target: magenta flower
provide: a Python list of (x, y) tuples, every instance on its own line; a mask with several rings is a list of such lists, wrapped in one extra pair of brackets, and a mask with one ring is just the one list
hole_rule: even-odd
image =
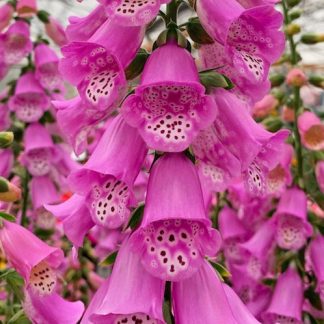
[[(216, 113), (216, 108), (212, 99), (204, 94), (204, 87), (200, 84), (196, 67), (193, 59), (189, 52), (173, 43), (167, 43), (153, 52), (145, 65), (140, 84), (135, 90), (135, 94), (128, 97), (123, 104), (122, 111), (126, 121), (132, 126), (137, 128), (148, 146), (157, 150), (172, 152), (180, 152), (187, 148), (191, 143), (200, 130), (205, 128), (210, 125), (214, 118)], [(161, 67), (161, 62), (165, 63)]]
[(311, 236), (313, 231), (311, 224), (307, 220), (307, 198), (305, 194), (302, 190), (293, 187), (282, 194), (275, 216), (277, 223), (277, 234), (276, 232), (277, 243), (281, 248), (286, 249), (297, 250), (304, 246), (307, 238)]
[(227, 260), (232, 261), (240, 261), (245, 254), (241, 253), (239, 243), (243, 243), (249, 237), (249, 233), (242, 223), (239, 219), (236, 212), (232, 209), (228, 207), (224, 207), (219, 214), (218, 223), (220, 233), (223, 240), (223, 246), (226, 257)]
[(95, 303), (89, 306), (92, 313), (92, 316), (88, 310), (85, 317), (91, 318), (89, 322), (85, 321), (81, 323), (153, 323), (160, 324), (165, 323), (162, 314), (162, 307), (164, 291), (164, 282), (152, 276), (143, 269), (139, 255), (133, 252), (130, 240), (126, 237), (119, 251), (108, 283), (104, 284), (106, 290), (100, 289), (98, 293), (101, 298), (95, 298)]
[(12, 5), (8, 3), (4, 3), (0, 8), (0, 32), (8, 26), (13, 16), (14, 10), (14, 9)]
[(324, 193), (324, 161), (318, 161), (316, 165), (315, 170), (317, 182), (322, 193)]
[(87, 141), (88, 135), (94, 125), (104, 119), (105, 116), (107, 115), (105, 111), (100, 111), (96, 110), (93, 106), (82, 101), (81, 97), (77, 97), (69, 100), (57, 101), (51, 101), (56, 110), (56, 114), (57, 122), (61, 131), (67, 138), (69, 142), (72, 146), (76, 154), (79, 155), (86, 150), (88, 145)]
[(42, 176), (47, 174), (51, 172), (52, 163), (55, 158), (55, 150), (53, 142), (51, 137), (48, 132), (44, 126), (38, 123), (33, 123), (28, 126), (25, 132), (24, 137), (24, 145), (25, 149), (21, 157), (21, 163), (27, 168), (31, 175), (36, 176)]
[(45, 25), (45, 30), (48, 37), (55, 43), (59, 46), (64, 46), (67, 42), (67, 40), (64, 29), (60, 23), (54, 18), (51, 16), (49, 16), (49, 20)]
[(188, 278), (196, 272), (203, 262), (205, 255), (215, 255), (220, 246), (220, 237), (217, 231), (210, 227), (210, 221), (207, 217), (197, 171), (192, 163), (185, 155), (172, 153), (163, 156), (154, 164), (150, 174), (143, 218), (141, 225), (132, 238), (134, 242), (134, 247), (142, 256), (141, 260), (146, 270), (155, 276), (165, 280), (176, 281)]
[(266, 80), (269, 68), (272, 63), (279, 58), (283, 51), (285, 46), (284, 34), (278, 30), (282, 24), (282, 15), (270, 5), (259, 6), (248, 9), (244, 9), (236, 0), (223, 1), (215, 4), (213, 0), (199, 0), (197, 3), (197, 12), (202, 24), (211, 37), (216, 41), (224, 46), (225, 54), (230, 60), (240, 74), (245, 73), (248, 79), (252, 79), (254, 83)]
[(245, 8), (250, 8), (258, 6), (267, 5), (274, 5), (279, 2), (281, 1), (279, 0), (236, 0)]
[(147, 153), (147, 148), (136, 129), (129, 126), (124, 122), (121, 116), (117, 116), (109, 125), (93, 153), (87, 163), (80, 169), (72, 173), (69, 177), (69, 181), (72, 188), (76, 193), (86, 197), (86, 203), (90, 211), (93, 220), (96, 224), (110, 228), (117, 228), (129, 220), (130, 212), (129, 207), (135, 203), (135, 201), (132, 191), (135, 180), (140, 170)]
[(19, 78), (15, 90), (15, 94), (10, 98), (9, 102), (9, 106), (10, 110), (15, 112), (16, 115), (21, 121), (30, 123), (38, 121), (42, 116), (44, 112), (49, 108), (49, 99), (41, 86), (38, 81), (37, 81), (33, 72), (28, 72)]
[(99, 0), (106, 8), (107, 15), (114, 20), (119, 24), (127, 26), (138, 26), (145, 25), (152, 21), (157, 15), (159, 11), (161, 4), (168, 3), (171, 1), (169, 0), (152, 0), (148, 1), (140, 0), (133, 1), (121, 0), (114, 1), (106, 0)]
[(324, 149), (324, 126), (319, 117), (317, 117), (314, 113), (309, 111), (305, 111), (305, 112), (301, 114), (298, 118), (298, 127), (303, 145), (310, 150), (319, 151)]
[[(0, 101), (0, 131), (5, 131), (8, 129), (9, 129), (11, 122), (10, 117), (10, 113), (9, 108), (7, 103), (1, 103)], [(5, 99), (6, 95), (5, 95), (2, 97), (0, 93), (0, 100)], [(0, 73), (0, 80), (1, 78), (1, 71)]]
[(63, 224), (64, 233), (73, 244), (77, 248), (82, 246), (84, 238), (90, 229), (95, 226), (95, 224), (92, 219), (89, 210), (86, 205), (84, 197), (76, 194), (75, 194), (66, 201), (60, 204), (54, 205), (46, 205), (45, 208), (62, 222)]
[(14, 162), (14, 155), (11, 149), (0, 149), (0, 176), (5, 177), (3, 178), (8, 178), (12, 170)]
[(7, 259), (20, 275), (24, 278), (26, 286), (33, 294), (41, 296), (51, 294), (55, 289), (57, 279), (55, 270), (59, 267), (63, 260), (64, 256), (62, 250), (49, 246), (29, 231), (21, 226), (11, 222), (3, 221), (3, 226), (0, 230), (0, 240)]
[(304, 290), (302, 281), (297, 272), (290, 267), (287, 271), (280, 275), (275, 288), (270, 305), (266, 311), (262, 316), (265, 324), (286, 323), (291, 323), (302, 324), (302, 314), (303, 294)]
[(68, 18), (69, 24), (66, 29), (66, 35), (69, 41), (69, 42), (76, 41), (87, 41), (100, 27), (107, 19), (107, 16), (104, 8), (102, 5), (98, 5), (95, 9), (90, 12), (90, 14), (85, 17), (80, 18), (80, 17), (71, 16)]
[(317, 291), (323, 303), (324, 299), (324, 270), (323, 259), (322, 255), (324, 246), (324, 238), (323, 236), (319, 234), (312, 240), (309, 246), (308, 250), (309, 254), (309, 258), (311, 265), (311, 267), (316, 277), (317, 281)]
[(47, 89), (52, 91), (54, 90), (58, 90), (62, 89), (63, 80), (58, 70), (58, 65), (59, 59), (55, 52), (51, 48), (45, 44), (39, 44), (35, 49), (35, 61), (36, 69), (35, 76), (43, 87)]
[(123, 27), (107, 20), (93, 35), (87, 42), (73, 42), (61, 49), (64, 57), (60, 62), (60, 71), (68, 81), (77, 86), (78, 90), (83, 101), (89, 105), (93, 106), (98, 110), (104, 110), (109, 113), (114, 107), (112, 106), (119, 98), (123, 89), (126, 85), (124, 70), (134, 57), (142, 41), (144, 34), (144, 28), (136, 27)]
[(188, 279), (178, 282), (172, 284), (172, 298), (174, 314), (176, 323), (182, 323), (191, 324), (202, 323), (207, 324), (224, 323), (233, 324), (238, 323), (255, 324), (259, 323), (253, 316), (232, 289), (226, 285), (222, 284), (215, 270), (205, 261), (204, 261), (198, 272)]
[(0, 57), (6, 65), (10, 65), (18, 63), (32, 51), (32, 43), (30, 39), (30, 35), (29, 24), (22, 20), (18, 20), (11, 25), (5, 33), (0, 35), (0, 45), (1, 53)]

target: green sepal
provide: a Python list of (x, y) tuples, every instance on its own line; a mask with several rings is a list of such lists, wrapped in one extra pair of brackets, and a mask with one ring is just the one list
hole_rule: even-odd
[(113, 251), (115, 252), (110, 253), (104, 260), (100, 262), (100, 266), (109, 266), (113, 264), (114, 264), (115, 261), (118, 254), (118, 251)]
[(214, 43), (213, 39), (211, 38), (202, 26), (200, 22), (198, 17), (193, 17), (195, 18), (190, 18), (186, 26), (187, 31), (191, 39), (195, 42), (199, 44), (210, 44)]
[(135, 78), (141, 74), (143, 70), (147, 60), (149, 56), (149, 54), (146, 50), (141, 48), (136, 55), (136, 56), (132, 62), (128, 65), (125, 71), (126, 78), (127, 80), (131, 80)]

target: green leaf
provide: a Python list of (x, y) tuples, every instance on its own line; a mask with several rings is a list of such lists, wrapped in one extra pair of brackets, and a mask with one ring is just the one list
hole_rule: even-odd
[(231, 277), (231, 275), (228, 269), (225, 268), (222, 264), (209, 260), (208, 260), (209, 262), (218, 273), (219, 274), (221, 278), (227, 278)]
[(10, 324), (27, 324), (31, 323), (27, 317), (26, 316), (23, 309), (21, 309), (12, 317), (11, 317), (7, 323)]
[(118, 251), (115, 251), (110, 254), (102, 261), (100, 263), (101, 266), (109, 266), (113, 264), (114, 264), (115, 261), (118, 253)]
[(142, 219), (145, 205), (143, 203), (136, 208), (131, 217), (128, 224), (127, 224), (126, 228), (131, 228), (132, 230), (136, 228), (138, 226)]
[(5, 193), (9, 191), (9, 184), (8, 180), (0, 176), (0, 193)]
[(15, 222), (16, 220), (16, 219), (13, 215), (0, 211), (0, 217), (8, 221)]
[(6, 280), (8, 288), (14, 293), (18, 300), (22, 301), (24, 298), (23, 289), (24, 281), (22, 277), (16, 272), (11, 272), (6, 276)]

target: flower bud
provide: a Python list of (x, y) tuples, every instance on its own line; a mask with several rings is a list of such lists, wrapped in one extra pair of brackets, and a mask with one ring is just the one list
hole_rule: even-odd
[(271, 83), (271, 87), (277, 87), (281, 85), (285, 80), (285, 79), (284, 75), (277, 73), (278, 74), (274, 74), (270, 75), (269, 79)]
[(5, 148), (9, 147), (12, 143), (14, 138), (13, 132), (0, 132), (0, 148)]
[(149, 53), (144, 49), (140, 49), (136, 55), (136, 56), (134, 59), (126, 69), (125, 72), (127, 80), (131, 80), (135, 78), (140, 75), (144, 68), (146, 62), (149, 56)]
[(272, 94), (269, 94), (255, 104), (252, 109), (253, 115), (254, 117), (258, 117), (262, 118), (268, 115), (269, 114), (278, 106), (279, 102)]
[(19, 16), (21, 17), (28, 18), (30, 17), (37, 12), (37, 5), (36, 0), (19, 0), (17, 4), (17, 11)]
[(199, 44), (211, 44), (214, 42), (213, 40), (208, 34), (202, 26), (199, 20), (200, 19), (196, 17), (190, 19), (186, 27), (189, 35), (191, 39), (195, 42)]
[(21, 197), (21, 190), (15, 185), (9, 182), (9, 181), (2, 177), (0, 177), (0, 201), (9, 202), (13, 202), (19, 200)]
[(302, 35), (300, 41), (305, 44), (309, 44), (309, 45), (318, 43), (323, 42), (324, 42), (324, 34), (308, 33)]
[(301, 16), (302, 12), (301, 10), (297, 9), (294, 10), (289, 13), (289, 17), (291, 21), (297, 19)]
[(288, 25), (287, 25), (285, 29), (286, 34), (289, 36), (291, 36), (297, 34), (301, 31), (301, 29), (300, 25), (292, 23)]
[(286, 2), (289, 8), (291, 8), (297, 5), (302, 1), (300, 0), (286, 0)]
[(288, 85), (297, 87), (301, 87), (306, 84), (307, 80), (307, 78), (303, 71), (301, 69), (297, 68), (292, 68), (294, 69), (290, 70), (286, 78), (286, 81)]
[(320, 88), (324, 89), (324, 76), (318, 75), (311, 75), (308, 80), (310, 84), (311, 84)]

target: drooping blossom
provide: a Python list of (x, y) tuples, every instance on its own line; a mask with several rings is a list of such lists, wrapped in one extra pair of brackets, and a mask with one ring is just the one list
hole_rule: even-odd
[(290, 323), (294, 323), (299, 324), (303, 323), (302, 318), (303, 290), (303, 283), (296, 270), (290, 268), (279, 276), (270, 304), (268, 308), (262, 316), (263, 320), (265, 324)]
[[(140, 84), (135, 90), (135, 94), (128, 97), (124, 102), (122, 108), (122, 112), (127, 122), (132, 126), (137, 128), (149, 147), (162, 151), (173, 152), (180, 152), (187, 148), (191, 143), (200, 130), (205, 128), (210, 125), (214, 118), (216, 113), (215, 105), (211, 97), (205, 95), (205, 88), (200, 84), (196, 66), (192, 57), (186, 49), (180, 47), (173, 42), (170, 42), (160, 47), (153, 52), (145, 65)], [(161, 67), (161, 62), (165, 63)]]
[(59, 46), (63, 46), (67, 44), (67, 40), (63, 26), (59, 23), (60, 22), (51, 16), (48, 17), (48, 21), (49, 22), (45, 23), (45, 30), (48, 37), (55, 43)]
[(40, 44), (36, 46), (34, 51), (35, 55), (35, 68), (36, 66), (35, 76), (43, 87), (51, 91), (56, 90), (62, 90), (63, 79), (58, 70), (58, 65), (59, 59), (55, 52), (46, 44)]
[(141, 263), (140, 256), (132, 251), (132, 243), (127, 237), (121, 246), (110, 277), (108, 278), (109, 282), (104, 284), (104, 289), (99, 290), (100, 299), (95, 297), (94, 301), (90, 306), (90, 311), (88, 310), (85, 316), (90, 319), (81, 323), (94, 323), (98, 324), (103, 323), (152, 323), (161, 324), (165, 323), (162, 313), (162, 307), (164, 291), (164, 282), (150, 275), (144, 268)]
[(297, 188), (292, 188), (286, 190), (282, 195), (275, 214), (277, 225), (276, 235), (277, 243), (282, 249), (297, 250), (304, 246), (308, 237), (312, 234), (313, 230), (311, 224), (307, 220), (307, 201), (306, 194), (301, 190)]
[(301, 114), (298, 118), (298, 128), (300, 133), (302, 144), (308, 149), (312, 150), (319, 151), (324, 149), (324, 126), (319, 117), (316, 116), (313, 112), (309, 111), (305, 111), (305, 112)]
[(250, 8), (263, 5), (269, 4), (274, 5), (280, 1), (281, 0), (238, 0), (239, 3), (245, 8)]
[(42, 116), (44, 112), (48, 109), (49, 105), (49, 99), (41, 86), (35, 77), (35, 74), (32, 72), (28, 72), (19, 78), (15, 90), (15, 94), (10, 98), (9, 102), (9, 106), (10, 110), (15, 112), (17, 118), (24, 122), (35, 122), (39, 120)]
[(197, 273), (188, 279), (173, 283), (172, 286), (172, 300), (175, 319), (176, 323), (185, 323), (189, 324), (202, 323), (206, 324), (223, 323), (234, 324), (238, 323), (255, 324), (259, 323), (253, 316), (233, 290), (229, 286), (222, 284), (214, 269), (205, 261), (204, 261)]
[(7, 65), (12, 65), (18, 63), (32, 51), (32, 43), (30, 39), (30, 29), (29, 25), (26, 21), (22, 20), (18, 20), (10, 25), (6, 32), (0, 35), (0, 61), (2, 61)]
[(14, 155), (11, 149), (0, 149), (0, 176), (5, 177), (3, 178), (8, 178), (12, 170), (12, 169), (14, 162)]
[(120, 26), (110, 20), (106, 20), (87, 42), (73, 42), (62, 48), (62, 52), (64, 57), (60, 62), (60, 70), (66, 79), (77, 87), (82, 100), (86, 103), (95, 107), (95, 109), (108, 112), (115, 108), (113, 105), (119, 98), (126, 84), (124, 69), (131, 61), (135, 56), (144, 36), (144, 29), (140, 27), (126, 27)]
[(183, 153), (169, 153), (157, 160), (151, 169), (144, 211), (143, 219), (139, 228), (133, 235), (134, 249), (142, 256), (141, 260), (146, 270), (155, 276), (165, 280), (176, 281), (182, 280), (191, 276), (196, 272), (203, 262), (205, 255), (215, 255), (220, 247), (220, 238), (218, 232), (210, 227), (211, 223), (206, 214), (202, 193), (197, 172), (192, 162)]
[(38, 123), (33, 123), (28, 126), (25, 132), (24, 137), (24, 151), (20, 158), (21, 162), (28, 170), (31, 175), (36, 176), (42, 176), (50, 173), (52, 165), (52, 163), (55, 158), (55, 147), (52, 139), (48, 132), (44, 126)]
[(0, 32), (8, 26), (13, 16), (14, 10), (13, 6), (9, 3), (4, 3), (0, 8)]
[(268, 94), (265, 96), (253, 106), (252, 111), (253, 116), (258, 118), (262, 118), (266, 116), (274, 110), (279, 104), (279, 102), (277, 98), (275, 98), (275, 96), (271, 94)]
[(36, 0), (18, 0), (17, 3), (16, 9), (18, 14), (20, 17), (29, 18), (33, 16), (37, 11), (37, 4)]
[(135, 180), (140, 170), (147, 152), (146, 146), (135, 128), (128, 126), (124, 121), (121, 116), (117, 116), (109, 125), (93, 153), (87, 163), (80, 169), (75, 171), (69, 176), (69, 180), (72, 190), (86, 198), (86, 204), (90, 211), (93, 220), (96, 224), (110, 228), (117, 228), (129, 220), (130, 212), (129, 207), (135, 203), (132, 191)]

